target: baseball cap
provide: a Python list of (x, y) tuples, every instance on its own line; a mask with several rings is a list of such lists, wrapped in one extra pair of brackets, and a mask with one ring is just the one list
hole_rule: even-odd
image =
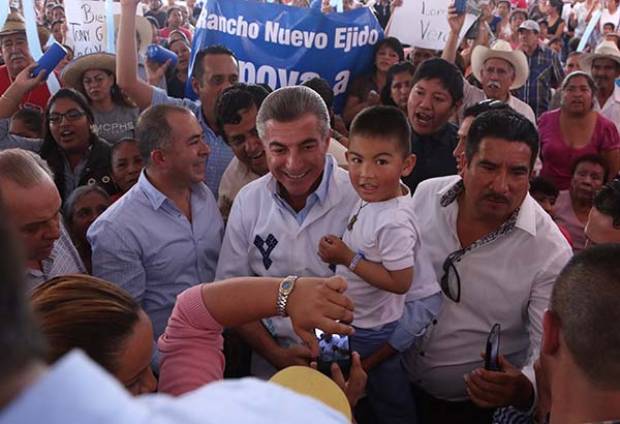
[(538, 33), (540, 32), (540, 27), (538, 23), (533, 20), (527, 20), (522, 23), (521, 24), (518, 29), (519, 31), (524, 30), (534, 31)]

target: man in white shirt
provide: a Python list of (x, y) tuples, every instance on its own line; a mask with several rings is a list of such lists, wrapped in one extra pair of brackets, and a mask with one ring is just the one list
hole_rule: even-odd
[[(336, 268), (321, 261), (317, 251), (320, 239), (326, 234), (342, 235), (349, 213), (357, 199), (346, 172), (337, 166), (335, 159), (326, 153), (330, 142), (328, 109), (319, 95), (308, 87), (297, 86), (279, 89), (268, 96), (261, 106), (256, 119), (256, 126), (265, 151), (269, 173), (245, 186), (238, 194), (231, 210), (216, 272), (216, 279), (251, 275), (280, 277), (292, 274), (302, 276), (332, 276)], [(294, 364), (308, 364), (311, 354), (294, 333), (287, 318), (275, 317), (262, 322), (257, 322), (238, 328), (240, 334), (258, 355), (253, 355), (252, 374), (268, 379), (276, 370)]]
[(600, 113), (608, 119), (614, 122), (620, 133), (620, 86), (617, 81), (620, 77), (620, 50), (615, 43), (608, 41), (604, 41), (596, 47), (594, 53), (585, 55), (582, 59), (581, 64), (583, 70), (591, 74), (597, 85), (596, 99), (600, 108)]
[[(527, 58), (521, 50), (513, 50), (509, 42), (499, 39), (490, 48), (479, 44), (472, 50), (471, 65), (473, 74), (481, 83), (482, 89), (475, 87), (464, 79), (464, 94), (463, 103), (459, 111), (459, 121), (461, 121), (466, 108), (486, 99), (498, 100), (506, 103), (512, 108), (527, 118), (536, 126), (535, 114), (529, 105), (512, 95), (510, 91), (523, 86), (528, 79), (529, 69)], [(456, 55), (459, 36), (466, 14), (457, 14), (451, 11), (448, 20), (451, 30), (441, 58), (454, 63)], [(484, 31), (482, 24), (479, 31)]]
[(26, 282), (29, 290), (55, 276), (74, 273), (86, 273), (86, 270), (66, 230), (62, 224), (62, 218), (60, 214), (61, 199), (47, 164), (33, 153), (20, 149), (8, 149), (0, 153), (0, 182), (1, 200), (6, 205), (7, 213), (20, 237), (27, 256), (27, 267)]
[[(477, 117), (470, 128), (466, 148), (466, 160), (462, 175), (432, 179), (422, 183), (412, 198), (412, 207), (422, 231), (421, 238), (445, 295), (443, 309), (418, 350), (410, 351), (407, 362), (411, 381), (418, 387), (417, 403), (423, 422), (465, 422), (470, 423), (489, 422), (494, 407), (512, 405), (525, 409), (530, 408), (534, 395), (534, 385), (518, 368), (532, 362), (540, 344), (543, 311), (547, 307), (554, 279), (571, 255), (571, 249), (553, 221), (528, 194), (529, 179), (539, 147), (537, 132), (533, 125), (521, 115), (509, 109), (487, 111)], [(488, 333), (495, 322), (501, 325), (501, 354), (499, 362), (503, 372), (483, 370), (480, 354), (484, 349)]]

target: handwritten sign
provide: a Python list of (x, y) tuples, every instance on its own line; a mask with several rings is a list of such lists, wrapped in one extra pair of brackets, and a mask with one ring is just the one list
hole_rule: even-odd
[[(106, 2), (102, 1), (84, 0), (73, 0), (65, 3), (65, 9), (68, 31), (67, 35), (68, 43), (72, 44), (76, 57), (88, 54), (112, 50), (106, 48), (107, 43), (105, 35), (106, 19)], [(112, 5), (112, 14), (120, 14), (120, 3), (114, 2)], [(137, 13), (141, 15), (141, 9)]]
[[(425, 48), (436, 50), (442, 50), (445, 46), (450, 30), (447, 18), (447, 10), (452, 0), (403, 0), (403, 5), (395, 9), (386, 29), (386, 36), (393, 36), (398, 38), (402, 42), (416, 47)], [(475, 22), (476, 16), (467, 13), (461, 34), (461, 38), (465, 34), (466, 30)]]

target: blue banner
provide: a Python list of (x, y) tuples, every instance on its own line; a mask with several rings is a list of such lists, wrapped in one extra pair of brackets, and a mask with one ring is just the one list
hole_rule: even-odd
[(347, 89), (355, 78), (372, 70), (374, 45), (383, 38), (383, 31), (376, 18), (368, 8), (362, 8), (343, 13), (324, 14), (319, 10), (243, 0), (208, 0), (205, 5), (198, 21), (194, 35), (190, 68), (193, 69), (194, 57), (199, 49), (218, 44), (224, 45), (234, 52), (239, 62), (240, 81), (251, 84), (265, 83), (275, 89), (284, 86), (297, 85), (316, 76), (326, 79), (332, 87), (335, 95), (334, 107), (337, 112), (343, 108)]

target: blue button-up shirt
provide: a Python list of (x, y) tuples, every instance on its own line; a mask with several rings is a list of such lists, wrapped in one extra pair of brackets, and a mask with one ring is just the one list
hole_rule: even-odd
[(92, 248), (93, 275), (119, 285), (130, 293), (142, 306), (153, 322), (154, 336), (158, 337), (164, 330), (178, 294), (184, 290), (199, 283), (213, 281), (223, 234), (223, 222), (213, 195), (203, 183), (194, 185), (191, 194), (192, 221), (190, 222), (172, 202), (152, 185), (143, 171), (137, 184), (100, 216), (89, 228), (87, 236)]
[(200, 102), (196, 102), (189, 99), (180, 99), (169, 97), (165, 91), (154, 87), (152, 99), (152, 105), (165, 104), (171, 104), (184, 107), (192, 111), (196, 116), (203, 130), (206, 141), (210, 148), (211, 152), (208, 158), (206, 169), (205, 182), (214, 195), (217, 200), (218, 192), (221, 178), (223, 174), (234, 155), (231, 149), (226, 143), (221, 136), (217, 135), (209, 126), (203, 113)]

